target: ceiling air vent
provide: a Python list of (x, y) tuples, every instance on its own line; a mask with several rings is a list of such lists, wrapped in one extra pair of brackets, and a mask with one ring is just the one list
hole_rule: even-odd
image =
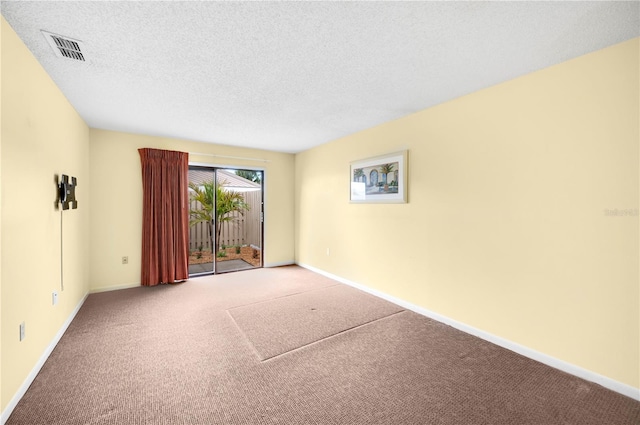
[(83, 44), (81, 41), (72, 39), (68, 37), (58, 35), (41, 30), (41, 31), (58, 57), (63, 57), (80, 61), (85, 61), (83, 50)]

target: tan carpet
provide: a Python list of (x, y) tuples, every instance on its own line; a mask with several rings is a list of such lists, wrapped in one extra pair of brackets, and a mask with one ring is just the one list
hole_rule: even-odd
[(341, 284), (333, 286), (230, 309), (229, 313), (262, 360), (268, 359), (288, 352), (393, 314), (403, 311), (401, 307)]
[[(640, 403), (604, 388), (553, 369), (409, 311), (401, 311), (262, 361), (244, 334), (250, 328), (265, 329), (270, 323), (250, 325), (251, 310), (256, 321), (270, 318), (279, 335), (300, 334), (296, 311), (303, 311), (300, 321), (322, 328), (296, 301), (315, 299), (322, 293), (332, 296), (335, 312), (365, 310), (371, 306), (371, 297), (348, 288), (341, 299), (338, 283), (297, 267), (260, 269), (196, 279), (176, 286), (144, 287), (90, 295), (41, 371), (9, 419), (7, 425), (108, 424), (118, 425), (303, 424), (329, 424), (548, 425), (640, 425)], [(335, 333), (335, 315), (329, 315), (327, 329), (312, 330), (318, 335)], [(280, 306), (289, 320), (273, 315)], [(233, 320), (241, 316), (243, 333)], [(292, 345), (305, 344), (297, 335)], [(263, 350), (274, 350), (262, 339)], [(256, 345), (259, 337), (254, 334), (250, 338)], [(285, 337), (275, 345), (284, 347)], [(262, 304), (266, 308), (248, 308)]]

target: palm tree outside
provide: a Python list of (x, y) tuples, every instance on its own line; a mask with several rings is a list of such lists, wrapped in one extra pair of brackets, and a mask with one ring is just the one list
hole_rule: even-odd
[[(200, 202), (200, 208), (194, 208), (190, 209), (190, 226), (200, 223), (206, 223), (209, 231), (210, 241), (215, 241), (215, 254), (219, 253), (222, 223), (232, 221), (236, 219), (234, 213), (238, 213), (242, 215), (251, 207), (246, 203), (242, 193), (231, 190), (224, 190), (225, 181), (215, 187), (213, 180), (205, 182), (200, 185), (190, 182), (188, 186), (192, 189), (191, 200)], [(217, 200), (215, 211), (213, 206), (215, 198)], [(214, 238), (214, 229), (215, 231), (215, 239)]]

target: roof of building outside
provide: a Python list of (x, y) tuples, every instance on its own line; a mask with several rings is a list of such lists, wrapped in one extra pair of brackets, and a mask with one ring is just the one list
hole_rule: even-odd
[[(231, 171), (218, 169), (217, 172), (217, 183), (228, 190), (243, 191), (255, 191), (261, 189), (261, 184), (253, 182), (237, 175)], [(204, 170), (189, 170), (189, 181), (202, 186), (205, 182), (209, 182), (213, 180), (212, 171)]]

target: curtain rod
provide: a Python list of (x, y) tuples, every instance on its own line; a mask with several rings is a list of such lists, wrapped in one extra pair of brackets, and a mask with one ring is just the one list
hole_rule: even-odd
[(245, 160), (263, 162), (267, 163), (272, 162), (269, 160), (257, 158), (242, 157), (212, 154), (207, 153), (189, 152), (189, 155), (206, 156), (221, 158), (230, 159)]

